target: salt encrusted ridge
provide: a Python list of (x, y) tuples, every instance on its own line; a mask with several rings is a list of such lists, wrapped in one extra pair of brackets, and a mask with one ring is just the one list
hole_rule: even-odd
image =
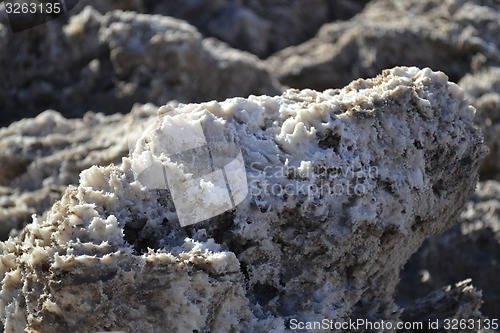
[[(482, 139), (473, 122), (474, 110), (465, 99), (461, 90), (442, 73), (424, 69), (397, 67), (371, 79), (355, 81), (339, 91), (288, 90), (282, 96), (235, 98), (220, 102), (179, 105), (174, 111), (194, 120), (209, 117), (233, 130), (244, 156), (248, 180), (267, 181), (271, 184), (317, 185), (326, 176), (310, 171), (339, 170), (365, 171), (365, 175), (342, 173), (333, 179), (336, 183), (346, 185), (349, 180), (363, 186), (364, 191), (327, 194), (317, 193), (282, 196), (271, 193), (253, 192), (235, 209), (205, 222), (182, 228), (178, 225), (172, 204), (165, 191), (147, 189), (133, 178), (132, 159), (124, 159), (121, 166), (93, 167), (81, 173), (79, 186), (68, 189), (43, 220), (37, 218), (16, 237), (2, 243), (0, 313), (6, 331), (39, 330), (92, 332), (98, 330), (132, 330), (144, 332), (163, 332), (166, 326), (173, 331), (284, 331), (288, 320), (295, 318), (302, 320), (342, 319), (370, 315), (372, 319), (397, 319), (399, 313), (392, 299), (400, 268), (427, 236), (449, 228), (474, 189), (479, 161), (485, 155)], [(264, 166), (289, 167), (298, 172), (287, 177), (269, 177)], [(168, 110), (160, 109), (157, 121), (144, 135), (152, 137)], [(377, 168), (371, 175), (368, 167)]]

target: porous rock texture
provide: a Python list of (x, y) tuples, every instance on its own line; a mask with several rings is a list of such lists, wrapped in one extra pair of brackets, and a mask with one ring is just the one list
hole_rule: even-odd
[(412, 257), (401, 274), (401, 281), (397, 298), (398, 304), (404, 307), (409, 306), (418, 298), (447, 284), (453, 284), (463, 279), (471, 278), (474, 286), (482, 291), (483, 304), (480, 311), (489, 318), (497, 318), (500, 311), (500, 289), (497, 282), (500, 278), (500, 270), (498, 258), (500, 257), (500, 183), (500, 164), (500, 67), (490, 67), (473, 74), (468, 74), (461, 79), (459, 84), (464, 90), (471, 103), (477, 109), (475, 122), (482, 130), (489, 152), (480, 167), (481, 178), (486, 180), (481, 182), (462, 215), (459, 224), (444, 234), (427, 239), (421, 247)]
[(283, 84), (300, 89), (304, 88), (323, 89), (341, 87), (354, 79), (361, 77), (370, 77), (384, 69), (398, 65), (429, 67), (447, 73), (452, 81), (456, 82), (467, 73), (478, 70), (486, 66), (500, 65), (500, 24), (500, 2), (491, 0), (410, 0), (406, 1), (392, 0), (374, 0), (369, 3), (361, 13), (348, 21), (328, 23), (321, 28), (316, 37), (302, 44), (282, 50), (268, 60), (274, 72)]
[(254, 94), (274, 95), (282, 92), (280, 84), (269, 73), (262, 62), (254, 55), (233, 49), (221, 42), (204, 38), (194, 27), (185, 22), (169, 17), (114, 10), (102, 14), (92, 7), (85, 7), (74, 15), (51, 21), (36, 28), (8, 35), (8, 21), (5, 15), (0, 15), (0, 90), (0, 124), (10, 123), (22, 116), (33, 116), (48, 109), (57, 110), (67, 117), (80, 117), (89, 110), (106, 113), (129, 112), (134, 103), (153, 103), (160, 106), (172, 100), (195, 102)]
[[(463, 92), (442, 73), (402, 67), (386, 71), (374, 79), (354, 81), (343, 89), (322, 92), (290, 90), (277, 97), (266, 96), (177, 106), (175, 118), (186, 125), (206, 119), (227, 128), (228, 138), (238, 139), (245, 162), (250, 194), (237, 208), (205, 222), (183, 228), (179, 225), (167, 190), (148, 190), (135, 180), (131, 168), (137, 156), (126, 158), (120, 166), (93, 167), (81, 172), (79, 186), (69, 188), (43, 219), (37, 217), (17, 236), (1, 244), (0, 269), (2, 288), (0, 295), (0, 316), (7, 332), (20, 332), (24, 329), (43, 332), (64, 331), (92, 332), (102, 330), (154, 332), (220, 331), (284, 332), (289, 319), (310, 320), (359, 318), (397, 319), (400, 312), (392, 299), (400, 268), (426, 237), (452, 226), (475, 187), (480, 158), (485, 154), (481, 137), (473, 122), (473, 110), (464, 98)], [(170, 116), (168, 107), (160, 109), (157, 121), (145, 131), (141, 140), (150, 144), (138, 146), (136, 153), (159, 145), (161, 127)], [(164, 154), (153, 155), (155, 160), (168, 165)], [(279, 187), (290, 189), (292, 193), (268, 190)], [(344, 190), (331, 192), (337, 184)]]
[(46, 111), (32, 119), (26, 119), (13, 123), (8, 127), (0, 129), (0, 240), (6, 240), (9, 234), (16, 233), (31, 221), (31, 214), (43, 215), (60, 198), (68, 185), (78, 183), (80, 172), (94, 165), (107, 165), (111, 163), (120, 163), (122, 158), (129, 153), (127, 136), (135, 130), (142, 130), (139, 125), (156, 114), (157, 108), (151, 104), (137, 105), (127, 115), (117, 114), (107, 116), (90, 112), (80, 119), (67, 119), (55, 111)]
[(473, 74), (469, 74), (465, 76), (460, 80), (459, 84), (465, 91), (472, 105), (476, 107), (477, 111), (475, 121), (482, 129), (486, 143), (489, 149), (489, 153), (483, 162), (480, 171), (483, 177), (500, 179), (500, 67), (489, 67), (483, 71)]
[(448, 284), (453, 284), (462, 279), (471, 278), (475, 286), (483, 291), (483, 299), (484, 303), (481, 310), (484, 315), (490, 318), (497, 318), (500, 313), (500, 287), (498, 283), (500, 276), (500, 264), (498, 260), (500, 256), (500, 185), (498, 181), (492, 180), (480, 183), (461, 216), (461, 223), (444, 234), (427, 239), (420, 250), (409, 261), (402, 276), (400, 296), (399, 302), (404, 305), (429, 292)]

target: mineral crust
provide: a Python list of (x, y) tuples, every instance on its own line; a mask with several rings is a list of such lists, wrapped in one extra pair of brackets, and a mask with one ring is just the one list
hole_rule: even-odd
[(43, 216), (62, 195), (68, 185), (78, 183), (80, 172), (94, 165), (106, 165), (121, 162), (122, 157), (127, 156), (129, 147), (126, 138), (129, 133), (141, 129), (139, 124), (156, 115), (157, 107), (151, 104), (134, 106), (127, 115), (117, 114), (106, 116), (99, 113), (87, 112), (82, 119), (67, 119), (54, 110), (45, 111), (33, 119), (26, 119), (12, 123), (8, 128), (0, 128), (0, 240), (6, 240), (10, 234), (16, 233), (31, 221), (31, 214)]
[[(327, 318), (336, 321), (358, 318), (396, 320), (401, 312), (392, 300), (400, 269), (427, 236), (446, 230), (453, 225), (476, 185), (479, 163), (485, 152), (481, 136), (473, 121), (474, 111), (457, 85), (449, 82), (445, 74), (425, 69), (397, 67), (371, 79), (354, 81), (341, 90), (289, 90), (277, 97), (262, 96), (160, 108), (156, 122), (145, 130), (130, 158), (125, 158), (120, 166), (92, 167), (82, 172), (78, 186), (70, 187), (44, 218), (37, 217), (17, 236), (1, 243), (0, 270), (0, 315), (6, 332), (129, 331), (168, 332), (284, 332), (292, 320), (311, 321)], [(235, 208), (203, 222), (181, 227), (168, 188), (149, 188), (135, 178), (133, 168), (146, 151), (155, 163), (169, 168), (172, 162), (164, 152), (170, 148), (160, 135), (167, 124), (177, 123), (186, 132), (202, 120), (224, 129), (224, 138), (241, 148), (248, 185), (248, 196)], [(208, 191), (207, 200), (212, 202), (215, 192)], [(209, 190), (218, 190), (213, 186), (199, 183)], [(179, 170), (185, 170), (184, 163), (178, 163)]]

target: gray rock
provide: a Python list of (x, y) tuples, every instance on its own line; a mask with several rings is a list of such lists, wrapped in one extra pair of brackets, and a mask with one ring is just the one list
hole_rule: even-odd
[(65, 21), (55, 20), (32, 29), (17, 33), (1, 43), (6, 45), (0, 49), (0, 70), (2, 77), (0, 84), (0, 124), (5, 124), (22, 116), (33, 116), (49, 108), (57, 110), (67, 117), (80, 117), (88, 110), (105, 113), (128, 112), (134, 103), (147, 103), (164, 104), (173, 99), (186, 102), (196, 102), (255, 94), (273, 95), (281, 92), (281, 86), (268, 72), (261, 61), (253, 55), (205, 40), (193, 26), (174, 18), (118, 11), (111, 11), (103, 15), (89, 6)]
[(482, 313), (491, 319), (497, 318), (500, 311), (500, 287), (498, 283), (500, 275), (500, 266), (498, 262), (500, 255), (500, 183), (496, 181), (480, 182), (477, 189), (462, 215), (462, 222), (443, 235), (431, 238), (425, 241), (420, 250), (411, 258), (402, 274), (402, 280), (399, 295), (399, 302), (404, 305), (432, 290), (438, 289), (447, 284), (453, 284), (463, 279), (471, 278), (474, 286), (483, 291), (483, 300)]
[(274, 52), (289, 46), (301, 43), (314, 36), (322, 24), (337, 20), (345, 20), (358, 13), (368, 1), (364, 0), (345, 1), (309, 0), (278, 1), (274, 0), (212, 0), (208, 1), (192, 0), (176, 0), (167, 2), (145, 1), (149, 11), (184, 19), (197, 27), (205, 35), (215, 37), (229, 44), (233, 47), (250, 52), (263, 58)]
[[(0, 244), (0, 279), (2, 283), (0, 314), (6, 331), (19, 332), (24, 330), (93, 332), (99, 330), (155, 332), (210, 331), (284, 332), (292, 320), (346, 320), (350, 318), (398, 319), (399, 311), (392, 298), (400, 269), (427, 236), (443, 231), (453, 225), (475, 187), (480, 158), (485, 154), (481, 137), (473, 122), (473, 110), (464, 98), (462, 91), (443, 74), (415, 68), (394, 68), (373, 79), (355, 81), (341, 90), (328, 90), (322, 93), (311, 90), (289, 90), (281, 96), (238, 98), (215, 102), (161, 108), (156, 122), (149, 126), (137, 143), (130, 159), (124, 159), (121, 166), (92, 167), (82, 172), (78, 187), (70, 187), (44, 218), (36, 218), (18, 236)], [(163, 188), (149, 189), (133, 178), (137, 164), (145, 163), (144, 154), (170, 172), (188, 172), (188, 163), (165, 154), (180, 147), (163, 136), (187, 137), (202, 120), (210, 128), (224, 128), (224, 137), (232, 144), (239, 144), (245, 163), (249, 194), (236, 208), (201, 223), (181, 227), (173, 205), (174, 191)], [(209, 207), (217, 207), (219, 197), (227, 188), (202, 179), (198, 185), (210, 190), (203, 201)], [(222, 147), (215, 142), (210, 150), (213, 154)]]
[(283, 84), (296, 88), (324, 89), (341, 87), (356, 78), (372, 76), (383, 69), (403, 65), (429, 67), (447, 73), (452, 81), (457, 82), (464, 75), (487, 65), (500, 64), (500, 45), (498, 37), (500, 33), (500, 4), (496, 1), (475, 0), (471, 1), (455, 0), (444, 1), (438, 0), (412, 0), (408, 1), (388, 0), (374, 0), (358, 15), (348, 21), (327, 24), (322, 27), (316, 37), (300, 45), (285, 49), (268, 59), (271, 67)]
[[(436, 330), (449, 333), (455, 332), (459, 329), (461, 333), (471, 332), (469, 333), (484, 332), (486, 331), (478, 328), (483, 326), (486, 318), (481, 314), (480, 308), (482, 304), (482, 293), (473, 286), (470, 279), (459, 282), (453, 286), (446, 286), (439, 290), (433, 292), (417, 300), (414, 305), (403, 312), (402, 319), (407, 323), (422, 323), (428, 331)], [(414, 329), (412, 330), (405, 330), (405, 332), (421, 332), (423, 329)], [(471, 323), (469, 320), (473, 321), (474, 325), (470, 325), (468, 328), (460, 327), (465, 323), (466, 325)], [(456, 328), (451, 329), (455, 324)], [(449, 319), (449, 322), (444, 321)]]
[(486, 143), (490, 151), (483, 163), (480, 172), (485, 177), (499, 179), (500, 175), (500, 67), (491, 67), (486, 70), (473, 74), (466, 75), (458, 84), (465, 90), (471, 102), (477, 109), (476, 122), (482, 129)]

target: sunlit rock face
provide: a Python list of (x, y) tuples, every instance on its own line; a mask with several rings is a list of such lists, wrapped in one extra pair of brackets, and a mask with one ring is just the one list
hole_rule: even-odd
[[(346, 320), (350, 318), (397, 319), (400, 313), (392, 298), (401, 267), (426, 237), (451, 227), (474, 189), (479, 162), (485, 153), (482, 139), (473, 122), (474, 112), (460, 89), (442, 73), (399, 66), (372, 79), (360, 79), (337, 91), (289, 90), (279, 97), (262, 96), (160, 108), (157, 118), (133, 143), (131, 155), (120, 166), (92, 167), (81, 173), (78, 187), (70, 187), (44, 218), (36, 218), (17, 237), (1, 243), (0, 272), (1, 279), (0, 316), (7, 331), (68, 331), (91, 332), (109, 330), (152, 332), (230, 331), (283, 332), (293, 320)], [(202, 204), (214, 214), (198, 222), (199, 215), (184, 215), (189, 197), (175, 195), (193, 193), (193, 212)], [(162, 171), (157, 183), (142, 172), (153, 166)], [(224, 154), (230, 158), (218, 160), (208, 169), (192, 160), (207, 161)], [(186, 149), (176, 139), (190, 143), (194, 158), (175, 154)], [(227, 209), (219, 209), (225, 193), (233, 198)], [(225, 186), (206, 175), (225, 175)], [(236, 160), (244, 162), (217, 174), (224, 166)], [(202, 130), (205, 142), (194, 140)]]

